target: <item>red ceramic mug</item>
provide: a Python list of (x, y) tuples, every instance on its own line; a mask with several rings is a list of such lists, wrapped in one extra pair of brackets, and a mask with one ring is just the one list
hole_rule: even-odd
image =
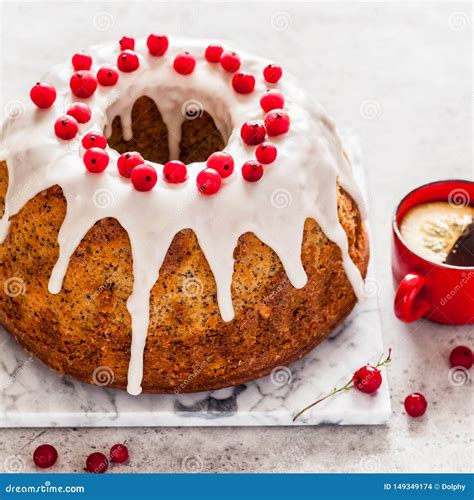
[(450, 201), (455, 203), (459, 197), (461, 202), (474, 206), (474, 183), (463, 180), (450, 180), (430, 183), (413, 190), (402, 199), (395, 212), (392, 223), (393, 236), (392, 255), (392, 270), (395, 286), (397, 287), (394, 304), (395, 315), (402, 321), (413, 322), (423, 317), (438, 323), (454, 325), (474, 324), (474, 267), (463, 267), (431, 262), (416, 254), (405, 244), (399, 229), (402, 219), (411, 208), (422, 203), (434, 201)]

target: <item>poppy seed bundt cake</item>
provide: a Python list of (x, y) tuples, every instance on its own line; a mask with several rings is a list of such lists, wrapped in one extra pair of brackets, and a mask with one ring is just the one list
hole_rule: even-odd
[(31, 353), (57, 372), (94, 384), (98, 367), (107, 367), (113, 375), (109, 385), (138, 395), (142, 391), (153, 393), (194, 392), (232, 386), (269, 374), (273, 368), (298, 360), (322, 341), (352, 310), (361, 292), (370, 252), (361, 212), (361, 199), (332, 121), (279, 66), (252, 55), (228, 51), (217, 45), (152, 35), (146, 40), (127, 39), (91, 48), (90, 53), (75, 54), (71, 62), (58, 66), (31, 90), (31, 100), (21, 116), (12, 117), (5, 123), (0, 154), (0, 286), (0, 322)]

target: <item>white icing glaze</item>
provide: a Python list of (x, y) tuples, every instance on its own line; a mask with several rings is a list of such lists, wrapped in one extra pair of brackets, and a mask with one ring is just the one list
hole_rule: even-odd
[[(170, 47), (165, 57), (149, 56), (144, 39), (135, 41), (141, 67), (133, 73), (120, 73), (119, 83), (112, 87), (99, 86), (94, 96), (85, 100), (92, 110), (92, 121), (80, 126), (80, 134), (72, 141), (61, 141), (53, 134), (54, 122), (75, 99), (69, 88), (69, 80), (73, 71), (70, 63), (57, 66), (43, 80), (56, 86), (58, 96), (52, 108), (42, 111), (29, 104), (23, 117), (6, 121), (0, 156), (8, 161), (9, 183), (4, 216), (0, 223), (0, 242), (7, 236), (10, 218), (38, 193), (56, 184), (61, 186), (67, 202), (67, 213), (58, 236), (60, 255), (51, 275), (49, 289), (51, 293), (59, 293), (71, 256), (89, 229), (99, 220), (106, 217), (115, 217), (128, 233), (132, 249), (134, 284), (127, 305), (132, 319), (132, 343), (127, 390), (132, 394), (140, 394), (143, 369), (143, 357), (149, 321), (149, 296), (173, 237), (182, 229), (190, 228), (194, 231), (215, 277), (219, 307), (224, 321), (231, 321), (234, 316), (231, 293), (234, 249), (240, 235), (251, 231), (278, 254), (293, 287), (303, 288), (307, 279), (300, 256), (305, 219), (315, 218), (328, 238), (341, 248), (345, 271), (358, 298), (362, 298), (362, 277), (349, 256), (347, 237), (337, 217), (337, 179), (363, 210), (363, 203), (333, 124), (320, 107), (312, 102), (288, 73), (276, 86), (284, 93), (291, 122), (290, 132), (272, 139), (278, 149), (278, 159), (267, 167), (260, 182), (247, 183), (240, 174), (240, 165), (254, 157), (254, 147), (244, 145), (240, 138), (240, 126), (247, 120), (264, 118), (258, 101), (268, 87), (261, 76), (264, 67), (270, 62), (241, 52), (243, 70), (254, 74), (257, 80), (254, 92), (245, 96), (235, 93), (230, 82), (231, 78), (219, 65), (207, 63), (203, 56), (207, 42), (170, 39)], [(182, 185), (168, 185), (162, 179), (162, 165), (155, 165), (160, 179), (152, 192), (142, 193), (134, 190), (130, 182), (119, 175), (116, 164), (119, 154), (109, 148), (110, 164), (103, 174), (88, 174), (82, 162), (81, 136), (92, 130), (110, 132), (111, 121), (119, 114), (126, 139), (132, 138), (131, 109), (136, 99), (145, 94), (155, 101), (169, 130), (169, 146), (172, 159), (178, 158), (183, 109), (197, 101), (212, 117), (227, 143), (225, 150), (233, 156), (236, 166), (234, 174), (225, 180), (221, 189), (215, 196), (204, 196), (197, 191), (195, 179), (204, 164), (196, 163), (188, 165), (189, 179)], [(119, 51), (118, 42), (91, 48), (94, 73), (103, 65), (115, 65)], [(172, 68), (173, 57), (180, 50), (189, 50), (198, 60), (194, 73), (187, 76), (178, 75)], [(114, 202), (104, 205), (93, 201), (103, 192)]]

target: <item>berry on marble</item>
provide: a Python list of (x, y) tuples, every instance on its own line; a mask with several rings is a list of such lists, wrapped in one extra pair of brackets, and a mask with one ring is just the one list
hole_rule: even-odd
[(355, 372), (352, 379), (354, 387), (358, 390), (364, 393), (368, 394), (372, 394), (378, 390), (382, 383), (382, 378), (381, 371), (377, 368), (371, 365), (367, 365), (362, 367)]

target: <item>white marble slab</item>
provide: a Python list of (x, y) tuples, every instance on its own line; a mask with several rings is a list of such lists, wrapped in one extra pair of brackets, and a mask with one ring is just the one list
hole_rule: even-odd
[[(357, 307), (341, 327), (327, 340), (304, 359), (287, 367), (280, 367), (269, 376), (237, 387), (206, 393), (174, 395), (142, 395), (135, 397), (121, 391), (84, 384), (68, 378), (61, 378), (37, 360), (30, 358), (11, 336), (0, 329), (1, 364), (0, 369), (1, 406), (0, 411), (0, 427), (127, 426), (251, 426), (339, 424), (381, 424), (386, 422), (391, 412), (389, 391), (385, 369), (383, 373), (384, 381), (379, 391), (373, 397), (354, 390), (342, 393), (324, 402), (293, 424), (292, 417), (300, 409), (337, 386), (345, 384), (355, 370), (368, 362), (375, 363), (384, 352), (377, 301), (377, 283), (370, 268), (366, 289), (369, 298)], [(344, 143), (353, 162), (360, 183), (364, 183), (360, 151), (354, 135), (345, 133)]]

